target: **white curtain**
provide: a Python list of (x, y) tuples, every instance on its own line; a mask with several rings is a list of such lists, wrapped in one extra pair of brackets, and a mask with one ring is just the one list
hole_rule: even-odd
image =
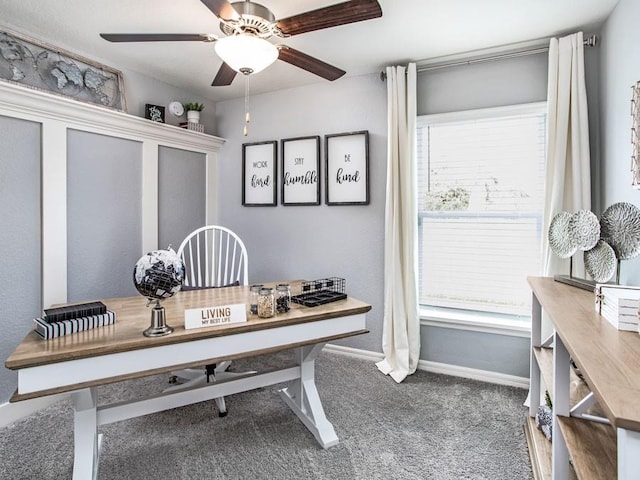
[(388, 139), (385, 227), (384, 316), (382, 346), (385, 358), (376, 364), (381, 371), (391, 376), (398, 384), (417, 369), (420, 350), (420, 330), (418, 309), (416, 264), (417, 260), (417, 186), (416, 163), (416, 65), (412, 63), (407, 66), (387, 67)]
[[(549, 49), (547, 132), (547, 164), (545, 190), (545, 203), (543, 223), (543, 275), (569, 274), (569, 264), (567, 259), (560, 259), (550, 250), (547, 234), (551, 220), (560, 210), (572, 213), (582, 209), (591, 210), (590, 161), (587, 99), (585, 82), (583, 34), (579, 32), (559, 39), (551, 39)], [(574, 266), (573, 271), (575, 276), (584, 278), (584, 267), (581, 255), (577, 254), (573, 258)], [(543, 333), (551, 334), (549, 325), (543, 328)]]

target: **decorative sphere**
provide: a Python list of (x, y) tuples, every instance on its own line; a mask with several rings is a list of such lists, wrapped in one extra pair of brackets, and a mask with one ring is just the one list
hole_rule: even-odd
[(158, 250), (150, 252), (140, 258), (136, 263), (133, 274), (133, 280), (136, 288), (140, 294), (151, 299), (165, 299), (171, 297), (180, 290), (185, 276), (185, 267), (183, 262), (173, 249), (170, 248), (166, 250)]

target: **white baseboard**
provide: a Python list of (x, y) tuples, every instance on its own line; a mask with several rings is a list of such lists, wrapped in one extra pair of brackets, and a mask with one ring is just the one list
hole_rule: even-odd
[(10, 424), (40, 410), (61, 400), (68, 397), (69, 394), (60, 394), (44, 397), (43, 397), (11, 403), (6, 403), (0, 404), (0, 429)]
[[(417, 369), (424, 371), (471, 379), (497, 384), (529, 389), (529, 378), (515, 376), (497, 372), (476, 369), (449, 364), (423, 360), (419, 360)], [(376, 361), (382, 360), (385, 356), (381, 353), (336, 345), (328, 344), (322, 350), (337, 354), (345, 355), (365, 360)]]

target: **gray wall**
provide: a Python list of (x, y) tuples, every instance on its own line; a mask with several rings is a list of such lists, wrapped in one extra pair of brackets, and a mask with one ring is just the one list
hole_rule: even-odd
[(509, 59), (426, 71), (418, 73), (418, 115), (424, 115), (536, 102), (546, 100), (548, 60), (547, 53), (543, 53)]
[(182, 122), (186, 122), (186, 112), (180, 117), (174, 117), (168, 110), (168, 104), (172, 101), (178, 101), (182, 103), (193, 102), (203, 103), (205, 107), (201, 114), (200, 123), (204, 125), (206, 134), (217, 135), (216, 116), (216, 107), (215, 102), (192, 94), (180, 88), (162, 82), (130, 70), (123, 70), (127, 111), (131, 115), (144, 117), (146, 104), (165, 106), (165, 123), (176, 125)]
[(68, 130), (67, 178), (67, 234), (68, 275), (67, 298), (69, 302), (93, 301), (99, 299), (133, 295), (137, 293), (132, 281), (133, 266), (140, 257), (140, 246), (142, 242), (141, 212), (142, 158), (142, 146), (138, 142), (74, 130)]
[(166, 147), (160, 147), (159, 151), (158, 192), (158, 248), (167, 248), (170, 244), (176, 252), (183, 239), (192, 231), (206, 224), (206, 159), (204, 154)]
[[(386, 86), (377, 75), (366, 75), (250, 97), (251, 119), (248, 138), (242, 136), (244, 121), (244, 101), (240, 99), (217, 103), (218, 134), (227, 140), (219, 155), (218, 186), (219, 222), (237, 232), (248, 246), (250, 283), (288, 279), (312, 279), (334, 276), (345, 277), (348, 294), (374, 305), (366, 320), (371, 333), (343, 342), (353, 347), (380, 352), (382, 327), (383, 261), (386, 166)], [(365, 206), (324, 206), (324, 181), (321, 182), (323, 204), (318, 206), (281, 206), (278, 191), (278, 207), (242, 207), (241, 202), (242, 144), (263, 141), (355, 131), (369, 130), (371, 203)], [(321, 140), (321, 159), (324, 164), (324, 139)]]
[[(380, 81), (378, 75), (368, 75), (251, 97), (250, 136), (242, 137), (244, 102), (240, 99), (217, 103), (218, 134), (228, 140), (220, 154), (218, 199), (220, 222), (238, 232), (247, 244), (249, 252), (250, 282), (269, 281), (285, 278), (317, 278), (330, 275), (345, 276), (348, 293), (374, 305), (368, 319), (369, 335), (341, 341), (344, 345), (376, 352), (382, 352), (384, 209), (386, 173), (386, 84)], [(241, 207), (241, 146), (245, 143), (367, 129), (371, 135), (371, 205), (346, 207), (326, 206), (291, 207), (279, 205), (275, 207)], [(469, 70), (452, 69), (438, 72), (436, 79), (429, 74), (419, 74), (419, 96), (420, 114), (538, 101), (546, 99), (546, 55), (522, 58), (508, 66), (501, 62), (473, 67)], [(423, 326), (421, 359), (528, 377), (528, 339), (524, 338)], [(519, 83), (509, 81), (509, 74), (524, 81)], [(499, 88), (494, 87), (497, 78), (500, 82)], [(321, 187), (324, 200), (324, 180)], [(324, 162), (324, 143), (321, 149)]]
[[(640, 30), (637, 25), (640, 14), (640, 2), (636, 0), (621, 0), (602, 29), (600, 71), (601, 84), (600, 123), (601, 140), (600, 144), (602, 159), (600, 173), (602, 185), (602, 209), (616, 202), (628, 202), (640, 207), (640, 191), (631, 188), (631, 175), (629, 170), (631, 154), (631, 119), (630, 112), (631, 88), (640, 78)], [(640, 285), (640, 258), (621, 261), (621, 284)]]
[[(3, 281), (0, 291), (0, 358), (4, 361), (32, 327), (32, 319), (41, 314), (41, 285), (39, 281), (41, 274), (40, 177), (40, 160), (41, 156), (40, 139), (41, 132), (40, 124), (0, 116), (0, 243), (3, 249), (2, 275)], [(17, 383), (17, 374), (4, 368), (0, 368), (0, 403), (5, 401), (14, 393)]]

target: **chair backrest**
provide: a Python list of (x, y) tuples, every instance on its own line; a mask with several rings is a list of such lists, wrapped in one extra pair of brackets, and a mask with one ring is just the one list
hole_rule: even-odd
[(248, 285), (248, 258), (246, 248), (243, 242), (233, 231), (221, 226), (209, 225), (195, 230), (184, 239), (177, 252), (185, 264), (185, 280), (184, 285), (191, 287), (221, 287), (235, 284)]

